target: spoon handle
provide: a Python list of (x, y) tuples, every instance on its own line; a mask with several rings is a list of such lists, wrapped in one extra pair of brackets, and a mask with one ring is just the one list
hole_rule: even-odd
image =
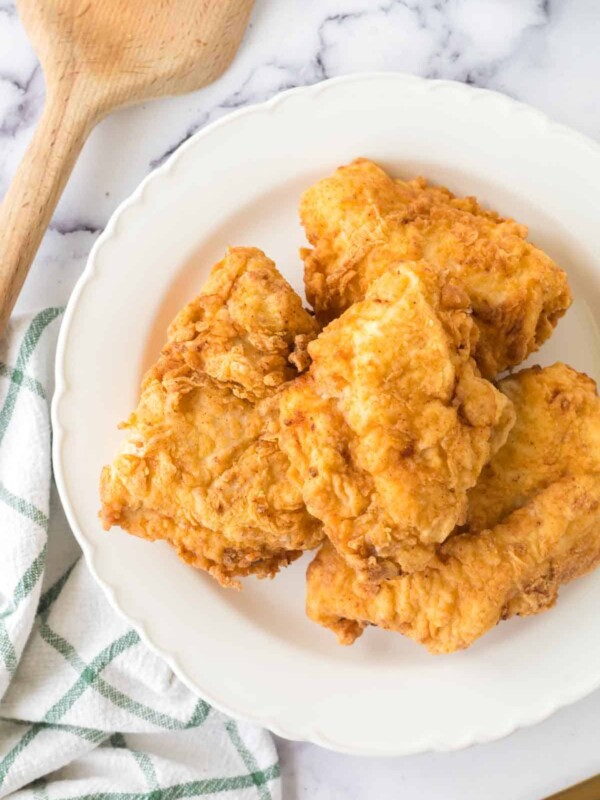
[(82, 102), (82, 94), (71, 85), (68, 90), (50, 92), (35, 134), (21, 162), (0, 208), (0, 335), (4, 332), (12, 310), (58, 201), (84, 143), (96, 120), (96, 116), (88, 103)]

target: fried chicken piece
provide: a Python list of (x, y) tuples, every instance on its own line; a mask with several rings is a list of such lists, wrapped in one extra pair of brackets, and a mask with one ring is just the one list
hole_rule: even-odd
[(535, 494), (567, 474), (589, 473), (600, 470), (600, 401), (596, 392), (596, 385), (592, 379), (561, 363), (545, 368), (535, 367), (521, 371), (500, 381), (499, 388), (513, 402), (517, 415), (515, 424), (504, 446), (484, 469), (476, 485), (469, 494), (468, 525), (473, 532), (491, 527), (516, 509), (521, 507)]
[(106, 529), (116, 525), (143, 538), (168, 540), (186, 562), (206, 570), (224, 585), (235, 585), (234, 576), (271, 576), (306, 549), (315, 547), (322, 538), (321, 525), (307, 513), (299, 490), (290, 477), (290, 464), (277, 445), (279, 389), (309, 364), (305, 346), (318, 332), (314, 319), (302, 308), (301, 300), (260, 250), (235, 247), (214, 268), (201, 294), (180, 312), (168, 330), (168, 340), (158, 360), (143, 379), (140, 403), (125, 425), (129, 434), (112, 466), (103, 468), (101, 479), (101, 519)]
[(366, 299), (356, 304), (328, 326), (308, 348), (313, 362), (308, 373), (288, 386), (281, 396), (281, 446), (295, 468), (309, 513), (320, 519), (337, 550), (365, 581), (377, 581), (422, 568), (433, 555), (436, 547), (466, 517), (467, 494), (490, 457), (505, 441), (515, 416), (510, 401), (479, 374), (470, 354), (476, 335), (465, 291), (422, 262), (395, 266), (375, 281), (367, 291)]
[(460, 279), (469, 296), (480, 335), (474, 356), (484, 377), (492, 378), (508, 367), (518, 365), (550, 336), (558, 320), (570, 305), (571, 297), (565, 273), (543, 252), (527, 241), (527, 227), (480, 208), (474, 198), (456, 198), (447, 189), (429, 186), (422, 177), (411, 181), (393, 180), (377, 165), (367, 159), (358, 159), (308, 189), (301, 199), (300, 217), (313, 250), (304, 250), (306, 294), (322, 323), (337, 317), (353, 303), (362, 299), (372, 281), (398, 261), (425, 259), (439, 270), (446, 271)]
[(399, 632), (425, 645), (432, 653), (447, 653), (466, 648), (500, 621), (514, 615), (531, 615), (547, 610), (555, 603), (560, 585), (580, 576), (600, 563), (600, 402), (593, 381), (559, 363), (551, 368), (526, 370), (501, 382), (501, 387), (514, 403), (518, 418), (505, 446), (494, 456), (469, 498), (469, 516), (473, 532), (455, 535), (441, 545), (436, 556), (424, 571), (390, 580), (370, 593), (329, 543), (325, 544), (308, 570), (307, 614), (311, 619), (335, 631), (341, 644), (351, 644), (368, 623)]
[(426, 646), (431, 653), (449, 653), (468, 647), (498, 622), (515, 614), (534, 614), (548, 609), (554, 604), (560, 585), (590, 570), (600, 562), (600, 473), (564, 478), (552, 484), (494, 528), (480, 533), (455, 536), (441, 546), (439, 556), (423, 571), (384, 582), (376, 593), (366, 595), (355, 574), (329, 543), (323, 546), (309, 567), (307, 613), (310, 618), (335, 631), (341, 644), (352, 644), (368, 623), (402, 633)]

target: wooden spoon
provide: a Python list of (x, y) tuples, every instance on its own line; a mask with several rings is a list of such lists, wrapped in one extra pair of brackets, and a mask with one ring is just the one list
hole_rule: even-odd
[(230, 64), (245, 30), (254, 0), (17, 0), (18, 10), (40, 59), (46, 80), (46, 104), (38, 128), (0, 208), (0, 335), (4, 329), (59, 198), (85, 141), (95, 124), (113, 109), (163, 95), (189, 92), (215, 80)]

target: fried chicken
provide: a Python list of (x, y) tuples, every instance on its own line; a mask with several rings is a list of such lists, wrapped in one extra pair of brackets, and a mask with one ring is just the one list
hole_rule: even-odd
[(468, 297), (458, 284), (421, 262), (395, 265), (373, 283), (364, 298), (327, 327), (308, 349), (313, 362), (308, 373), (290, 384), (282, 394), (280, 443), (293, 465), (309, 512), (323, 522), (325, 531), (343, 558), (369, 583), (425, 567), (436, 547), (466, 516), (468, 491), (493, 453), (504, 443), (515, 418), (510, 401), (479, 374), (470, 353), (477, 336), (470, 314)]
[(368, 623), (399, 632), (425, 645), (432, 653), (448, 653), (467, 647), (499, 621), (515, 614), (528, 615), (543, 612), (555, 603), (560, 585), (580, 576), (600, 563), (600, 402), (593, 381), (560, 363), (550, 368), (525, 370), (500, 382), (501, 389), (514, 403), (517, 419), (506, 444), (491, 461), (469, 498), (470, 532), (454, 535), (439, 547), (437, 554), (424, 571), (390, 580), (369, 593), (329, 542), (324, 545), (308, 569), (307, 613), (311, 619), (334, 630), (342, 644), (351, 644)]
[(521, 371), (498, 382), (500, 389), (513, 403), (517, 414), (516, 421), (505, 445), (484, 469), (476, 485), (469, 494), (468, 524), (471, 530), (475, 531), (490, 527), (524, 504), (539, 491), (568, 474), (590, 473), (600, 470), (600, 402), (593, 379), (561, 363), (545, 368), (535, 367)]
[(397, 261), (425, 259), (436, 268), (460, 278), (469, 296), (480, 335), (474, 356), (484, 376), (492, 378), (508, 367), (518, 365), (550, 336), (558, 320), (570, 305), (571, 297), (565, 274), (546, 254), (526, 240), (527, 228), (480, 207), (474, 198), (456, 198), (447, 189), (429, 186), (422, 177), (411, 181), (394, 180), (370, 160), (358, 159), (315, 184), (304, 193), (300, 207), (301, 220), (313, 250), (304, 250), (306, 294), (322, 323), (338, 316), (356, 301), (363, 299), (369, 285)]
[(307, 343), (317, 335), (317, 326), (289, 285), (259, 249), (234, 248), (214, 268), (201, 294), (181, 311), (169, 328), (167, 344), (143, 381), (139, 406), (124, 425), (130, 431), (112, 466), (104, 468), (101, 478), (101, 518), (106, 529), (114, 525), (148, 539), (167, 539), (186, 562), (207, 571), (224, 585), (236, 585), (235, 576), (271, 576), (306, 549), (315, 547), (322, 538), (321, 525), (306, 512), (300, 491), (290, 477), (290, 464), (278, 446), (278, 391), (308, 365)]

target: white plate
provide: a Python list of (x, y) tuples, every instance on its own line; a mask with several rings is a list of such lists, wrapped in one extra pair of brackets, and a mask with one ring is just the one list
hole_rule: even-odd
[(352, 648), (340, 648), (331, 633), (309, 622), (304, 615), (304, 574), (308, 556), (270, 582), (247, 580), (241, 593), (221, 589), (212, 579), (182, 564), (167, 545), (146, 543), (116, 530), (103, 534), (97, 519), (99, 468), (111, 459), (121, 437), (115, 426), (136, 404), (140, 375), (157, 355), (168, 321), (199, 289), (228, 244), (260, 246), (267, 252), (298, 291), (302, 288), (301, 265), (297, 252), (304, 239), (297, 220), (297, 202), (303, 188), (355, 156), (373, 157), (399, 176), (422, 174), (463, 194), (474, 194), (485, 203), (530, 225), (531, 238), (568, 269), (576, 303), (537, 359), (545, 364), (559, 358), (600, 378), (600, 344), (594, 320), (600, 312), (597, 254), (600, 240), (596, 198), (600, 181), (600, 149), (582, 136), (549, 122), (541, 113), (496, 94), (446, 82), (430, 82), (396, 73), (347, 77), (286, 93), (265, 104), (232, 114), (194, 136), (120, 207), (94, 248), (85, 271), (71, 299), (62, 328), (57, 357), (57, 386), (53, 409), (55, 473), (65, 508), (92, 570), (114, 606), (188, 685), (221, 710), (256, 722), (288, 738), (308, 740), (336, 750), (360, 754), (399, 754), (459, 748), (504, 736), (518, 727), (534, 723), (600, 686), (600, 571), (563, 588), (558, 606), (549, 614), (502, 624), (464, 653), (434, 657), (404, 638), (370, 628)]

